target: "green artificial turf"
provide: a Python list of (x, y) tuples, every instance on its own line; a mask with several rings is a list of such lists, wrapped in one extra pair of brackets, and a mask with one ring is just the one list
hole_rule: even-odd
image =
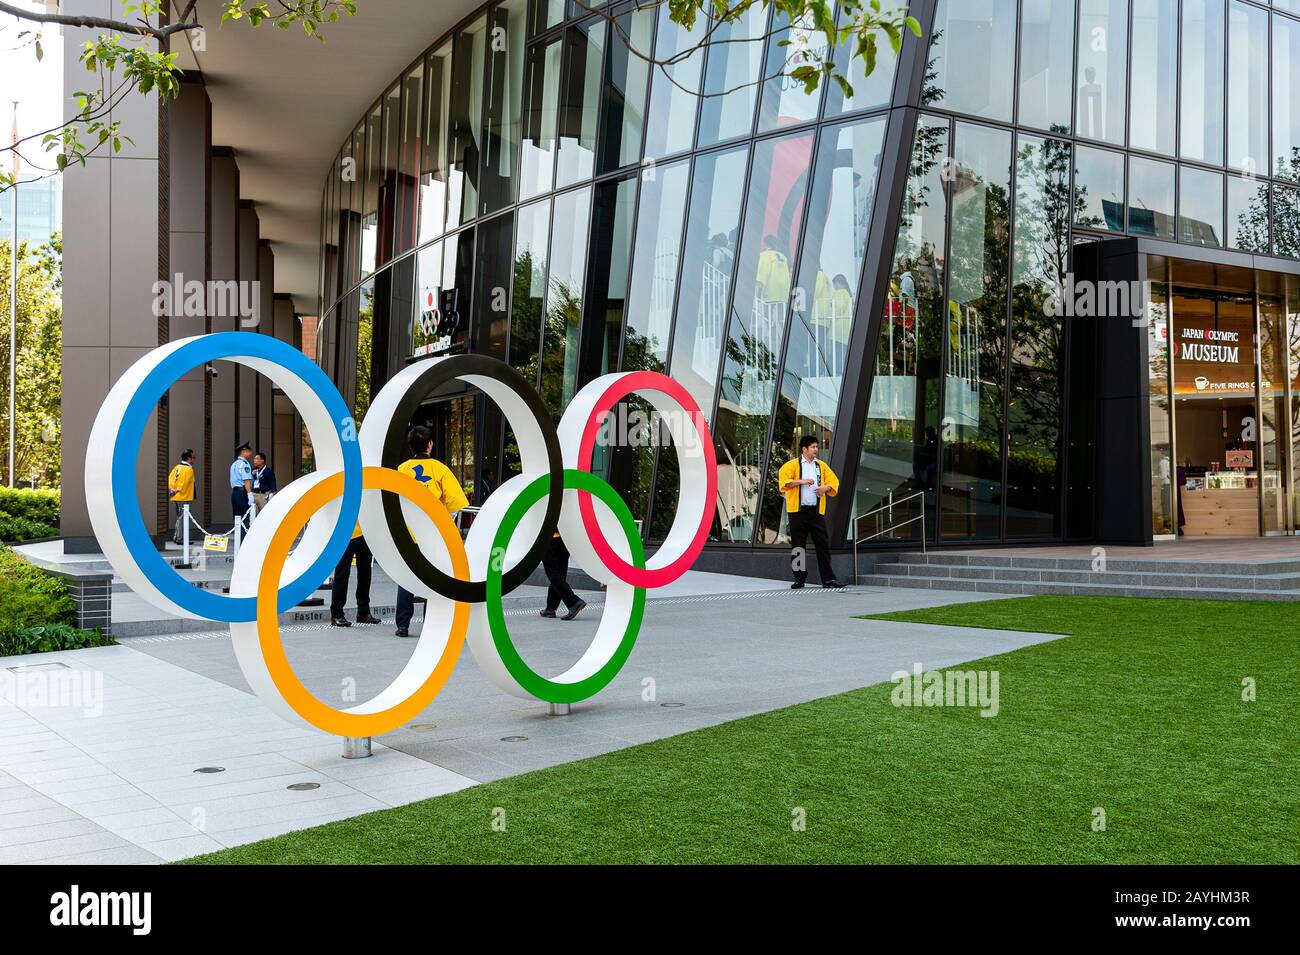
[[(657, 862), (1296, 863), (1300, 853), (1300, 606), (1270, 603), (1042, 596), (885, 615), (885, 619), (1070, 634), (1066, 638), (956, 667), (1000, 673), (1000, 713), (985, 719), (973, 708), (908, 708), (891, 705), (891, 682), (241, 847), (191, 860), (212, 863)], [(1246, 676), (1255, 680), (1257, 701), (1241, 699)], [(874, 638), (870, 619), (853, 619), (866, 641)], [(1105, 810), (1106, 831), (1093, 831), (1094, 809)], [(796, 809), (806, 812), (806, 830), (791, 828)], [(491, 826), (498, 807), (506, 812), (504, 832)]]

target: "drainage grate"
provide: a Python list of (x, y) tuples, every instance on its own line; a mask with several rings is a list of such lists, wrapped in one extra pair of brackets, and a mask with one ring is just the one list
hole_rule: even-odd
[(684, 707), (686, 704), (679, 702), (664, 702), (659, 705), (664, 708), (677, 708)]
[(315, 782), (303, 782), (288, 785), (285, 789), (292, 791), (308, 791), (320, 788), (320, 784)]
[(211, 774), (220, 773), (225, 771), (225, 767), (216, 766), (199, 767), (192, 772), (202, 774)]
[(58, 662), (13, 666), (5, 669), (15, 673), (19, 673), (42, 672), (63, 669), (71, 669), (66, 663)]
[(434, 731), (438, 728), (436, 723), (425, 722), (410, 724), (408, 728), (412, 731), (419, 732), (430, 732)]
[(501, 738), (501, 741), (506, 742), (518, 742), (527, 741), (529, 737), (523, 736), (507, 736)]

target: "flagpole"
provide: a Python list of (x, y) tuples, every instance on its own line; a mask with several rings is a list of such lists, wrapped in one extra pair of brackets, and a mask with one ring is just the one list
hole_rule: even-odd
[(7, 483), (9, 488), (14, 488), (15, 444), (16, 339), (17, 321), (18, 274), (18, 182), (20, 170), (17, 148), (17, 115), (18, 101), (13, 101), (13, 178), (11, 203), (12, 215), (9, 347), (8, 444), (7, 471)]

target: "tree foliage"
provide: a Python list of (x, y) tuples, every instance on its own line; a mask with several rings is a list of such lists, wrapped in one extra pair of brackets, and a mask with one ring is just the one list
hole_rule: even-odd
[[(30, 41), (38, 60), (43, 54), (41, 24), (105, 30), (83, 44), (78, 58), (98, 82), (72, 93), (73, 115), (61, 125), (18, 141), (11, 151), (36, 138), (55, 161), (54, 171), (60, 171), (100, 151), (118, 152), (130, 139), (113, 116), (113, 108), (130, 94), (156, 94), (164, 98), (178, 96), (180, 71), (171, 44), (183, 34), (201, 34), (206, 27), (193, 0), (120, 0), (121, 18), (81, 16), (18, 7), (0, 0), (0, 11), (38, 26), (18, 35)], [(880, 0), (838, 0), (818, 0), (639, 0), (639, 9), (666, 6), (670, 19), (698, 35), (698, 42), (661, 59), (628, 43), (632, 53), (663, 71), (693, 55), (717, 33), (758, 5), (774, 11), (772, 31), (759, 40), (774, 36), (787, 57), (771, 75), (785, 75), (811, 93), (824, 81), (834, 81), (850, 96), (857, 62), (864, 77), (876, 68), (882, 36), (896, 54), (907, 29), (920, 36), (920, 24), (901, 7), (885, 12)], [(301, 29), (306, 36), (323, 42), (323, 27), (357, 13), (357, 0), (221, 0), (219, 26), (241, 21), (256, 29), (268, 23), (282, 30)], [(618, 11), (577, 0), (581, 9), (608, 20), (626, 42)], [(14, 182), (13, 171), (0, 171), (0, 194)], [(852, 57), (837, 59), (834, 52), (845, 45), (852, 47)]]

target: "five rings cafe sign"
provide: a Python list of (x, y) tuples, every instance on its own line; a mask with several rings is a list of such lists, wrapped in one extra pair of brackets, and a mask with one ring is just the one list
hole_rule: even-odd
[(1255, 365), (1254, 316), (1248, 313), (1238, 316), (1227, 314), (1227, 309), (1220, 309), (1217, 319), (1214, 315), (1199, 315), (1175, 316), (1173, 349), (1175, 394), (1194, 394), (1213, 395), (1217, 397), (1230, 395), (1253, 396), (1255, 389)]

